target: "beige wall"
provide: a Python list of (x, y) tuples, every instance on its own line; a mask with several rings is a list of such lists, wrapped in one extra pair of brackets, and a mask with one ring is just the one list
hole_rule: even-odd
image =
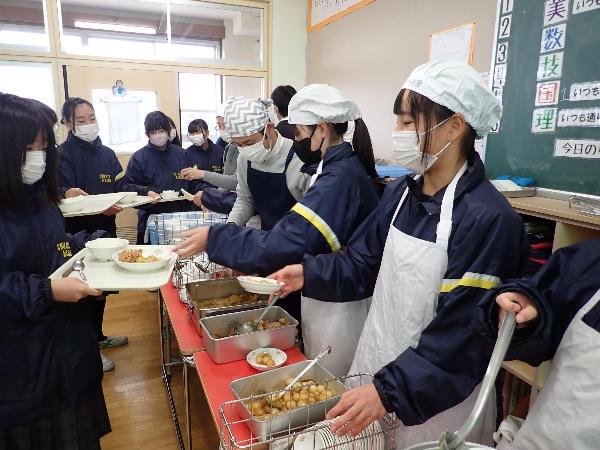
[(474, 67), (481, 72), (489, 71), (492, 48), (492, 42), (497, 1), (492, 0), (377, 0), (369, 5), (344, 17), (328, 26), (308, 34), (307, 59), (307, 83), (328, 83), (341, 89), (346, 95), (359, 104), (371, 133), (376, 155), (380, 157), (390, 156), (390, 133), (394, 120), (392, 109), (394, 100), (404, 80), (413, 68), (429, 59), (429, 36), (433, 33), (471, 22), (476, 22), (474, 57)]
[(306, 84), (306, 53), (307, 39), (306, 20), (308, 0), (273, 0), (272, 5), (271, 79), (269, 94), (274, 87), (283, 84), (291, 84), (298, 90)]

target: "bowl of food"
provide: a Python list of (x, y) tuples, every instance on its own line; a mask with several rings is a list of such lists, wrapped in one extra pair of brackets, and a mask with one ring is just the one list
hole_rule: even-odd
[(115, 238), (101, 238), (86, 242), (85, 246), (95, 259), (102, 261), (112, 261), (112, 256), (115, 252), (119, 252), (125, 249), (129, 245), (129, 241), (125, 239)]
[(128, 204), (132, 203), (136, 200), (138, 195), (137, 192), (122, 192), (119, 194), (125, 195), (119, 202), (119, 203), (124, 204)]
[(63, 213), (70, 213), (80, 211), (83, 207), (84, 196), (77, 196), (63, 199), (60, 204), (60, 207)]
[(254, 276), (240, 276), (236, 278), (240, 284), (246, 291), (259, 294), (273, 294), (277, 292), (282, 288), (284, 284), (278, 281), (272, 279)]
[(131, 272), (147, 272), (161, 269), (168, 265), (176, 256), (167, 249), (147, 248), (141, 248), (134, 246), (130, 246), (125, 249), (120, 251), (114, 252), (111, 259), (120, 267)]
[(287, 354), (281, 350), (274, 348), (261, 348), (254, 350), (247, 355), (247, 362), (255, 369), (259, 371), (264, 372), (283, 366), (287, 360)]
[(180, 196), (178, 191), (170, 190), (165, 190), (160, 194), (163, 199), (174, 199)]

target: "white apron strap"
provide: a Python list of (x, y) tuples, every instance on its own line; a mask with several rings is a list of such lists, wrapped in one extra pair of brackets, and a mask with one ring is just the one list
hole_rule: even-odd
[(443, 197), (440, 215), (440, 220), (437, 227), (436, 237), (436, 243), (443, 245), (447, 247), (452, 228), (452, 221), (453, 207), (456, 188), (459, 180), (466, 170), (468, 166), (466, 160), (461, 168), (447, 187)]
[[(402, 206), (406, 198), (409, 191), (408, 184), (407, 185), (399, 202), (394, 214), (391, 223), (392, 227)], [(421, 175), (416, 175), (413, 180), (418, 180), (420, 176)]]

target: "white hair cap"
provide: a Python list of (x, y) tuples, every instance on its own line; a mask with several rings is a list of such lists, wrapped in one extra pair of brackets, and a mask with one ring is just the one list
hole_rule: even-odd
[(500, 119), (502, 111), (502, 106), (500, 101), (484, 83), (480, 74), (470, 66), (462, 62), (447, 60), (438, 60), (429, 62), (414, 69), (402, 87), (420, 94), (456, 113), (462, 114), (466, 122), (474, 128), (478, 137), (484, 137)]
[(299, 90), (292, 98), (288, 107), (288, 123), (296, 125), (315, 125), (321, 123), (343, 123), (355, 120), (362, 117), (357, 105), (344, 97), (341, 91), (331, 86), (320, 84), (311, 84)]

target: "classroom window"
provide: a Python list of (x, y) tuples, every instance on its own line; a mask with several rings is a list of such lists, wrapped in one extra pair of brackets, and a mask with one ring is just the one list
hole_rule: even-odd
[(216, 124), (216, 114), (217, 106), (221, 101), (221, 97), (220, 76), (211, 74), (183, 73), (179, 73), (180, 113), (181, 120), (180, 131), (182, 146), (187, 147), (191, 144), (187, 132), (188, 124), (193, 120), (198, 119), (202, 119), (206, 121), (209, 128), (210, 137), (214, 142), (215, 133), (214, 128)]
[(210, 138), (214, 142), (218, 137), (218, 133), (215, 129), (216, 125), (216, 116), (217, 106), (231, 96), (243, 96), (251, 98), (261, 98), (263, 91), (263, 78), (232, 76), (224, 76), (211, 74), (179, 73), (179, 87), (181, 127), (180, 132), (183, 147), (188, 147), (191, 143), (187, 134), (188, 123), (196, 119), (203, 119), (208, 123)]
[(59, 0), (61, 27), (61, 47), (63, 52), (79, 55), (156, 60), (177, 62), (216, 63), (221, 62), (229, 65), (262, 67), (262, 9), (227, 5), (191, 0), (122, 0), (118, 2), (91, 2), (87, 0)]
[(45, 17), (43, 0), (0, 0), (0, 49), (14, 51), (45, 52), (49, 52), (49, 41)]
[(0, 92), (8, 93), (20, 96), (39, 100), (53, 109), (56, 107), (54, 79), (51, 63), (41, 63), (10, 61), (0, 61)]

